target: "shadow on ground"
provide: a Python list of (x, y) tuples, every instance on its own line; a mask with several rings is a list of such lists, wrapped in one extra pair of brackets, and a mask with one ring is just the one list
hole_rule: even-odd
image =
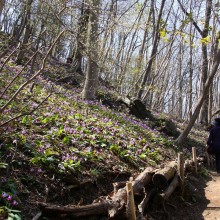
[[(160, 209), (158, 206), (155, 212), (152, 210), (149, 214), (151, 216), (145, 219), (154, 220), (205, 220), (206, 218), (203, 217), (205, 209), (207, 211), (207, 207), (210, 202), (206, 197), (206, 188), (210, 181), (214, 181), (212, 175), (201, 175), (187, 174), (187, 179), (186, 177), (183, 196), (181, 196), (180, 190), (176, 190), (176, 192), (172, 194), (170, 198), (161, 205)], [(208, 209), (212, 209), (209, 206)]]

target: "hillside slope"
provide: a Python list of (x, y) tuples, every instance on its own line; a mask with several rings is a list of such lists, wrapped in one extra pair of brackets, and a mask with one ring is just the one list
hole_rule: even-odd
[[(167, 162), (176, 158), (177, 152), (181, 150), (173, 143), (174, 137), (170, 136), (169, 126), (172, 121), (165, 114), (155, 113), (153, 122), (149, 119), (141, 120), (129, 114), (111, 109), (97, 101), (87, 101), (80, 98), (81, 88), (66, 84), (57, 85), (52, 78), (54, 72), (64, 71), (58, 66), (48, 64), (45, 73), (25, 88), (1, 115), (1, 125), (14, 117), (18, 118), (0, 127), (1, 135), (0, 141), (1, 151), (1, 179), (0, 188), (2, 196), (1, 201), (1, 212), (4, 219), (8, 214), (17, 216), (21, 215), (23, 219), (31, 219), (38, 211), (37, 202), (45, 202), (62, 205), (77, 204), (88, 204), (98, 197), (112, 192), (112, 182), (125, 181), (144, 170), (148, 166), (159, 168)], [(0, 77), (0, 89), (2, 93), (15, 74), (21, 70), (22, 66), (15, 65), (14, 60), (9, 60)], [(189, 141), (184, 149), (185, 157), (189, 156), (192, 146), (201, 146), (200, 152), (204, 151), (204, 144), (207, 133), (194, 130)], [(19, 76), (9, 89), (5, 92), (0, 101), (1, 107), (5, 104), (24, 81), (30, 76), (27, 67), (21, 76)], [(21, 211), (21, 214), (10, 210), (10, 208)], [(182, 123), (176, 123), (179, 131)], [(105, 87), (102, 91), (109, 89)]]

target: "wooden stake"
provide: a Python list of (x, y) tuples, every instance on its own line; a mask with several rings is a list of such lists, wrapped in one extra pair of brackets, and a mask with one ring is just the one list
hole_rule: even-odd
[(192, 154), (193, 160), (195, 167), (195, 173), (197, 173), (197, 161), (196, 152), (196, 148), (194, 147), (192, 147)]
[(178, 172), (180, 180), (180, 186), (182, 195), (183, 193), (184, 186), (183, 188), (184, 182), (184, 159), (182, 151), (181, 153), (178, 153)]
[(129, 220), (136, 220), (136, 213), (134, 201), (133, 189), (132, 184), (131, 182), (127, 182), (126, 184), (127, 198), (127, 216)]

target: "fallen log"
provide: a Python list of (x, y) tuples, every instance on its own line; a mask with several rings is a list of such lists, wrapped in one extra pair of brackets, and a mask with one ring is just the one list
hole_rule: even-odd
[(167, 166), (166, 166), (162, 169), (157, 171), (153, 176), (152, 180), (155, 186), (161, 189), (166, 189), (168, 186), (168, 181), (172, 179), (173, 178), (175, 173), (176, 173), (177, 167), (177, 162), (175, 161), (170, 162)]
[(138, 205), (139, 217), (138, 219), (143, 220), (144, 218), (144, 211), (147, 207), (151, 198), (156, 194), (157, 190), (158, 189), (153, 188), (148, 194), (146, 193), (145, 192), (145, 196), (141, 203)]
[[(118, 190), (118, 192), (112, 197), (112, 201), (114, 205), (109, 211), (109, 214), (110, 218), (111, 218), (115, 217), (118, 213), (118, 212), (124, 208), (127, 203), (127, 196), (126, 187), (123, 188)], [(149, 167), (150, 168), (146, 168), (133, 182), (132, 180), (133, 192), (135, 194), (141, 192), (143, 189), (143, 187), (150, 183), (152, 180), (152, 176), (154, 172), (153, 168)]]
[(121, 102), (125, 104), (129, 109), (129, 114), (135, 115), (138, 118), (143, 119), (147, 118), (151, 118), (152, 116), (151, 112), (148, 110), (147, 110), (145, 105), (140, 99), (134, 98), (128, 99), (130, 98), (119, 96), (117, 100), (117, 102)]
[(171, 194), (175, 191), (176, 188), (179, 184), (179, 177), (177, 173), (176, 173), (173, 179), (168, 187), (164, 192), (160, 194), (162, 198), (166, 200), (167, 199), (169, 198)]
[(113, 183), (114, 190), (114, 194), (116, 194), (119, 189), (125, 187), (126, 186), (126, 182), (115, 182), (117, 183)]
[[(71, 214), (71, 216), (77, 219), (78, 218), (101, 215), (109, 215), (111, 219), (112, 218), (118, 215), (125, 207), (127, 203), (127, 194), (126, 187), (120, 189), (111, 197), (107, 196), (106, 198), (101, 200), (98, 204), (98, 202), (88, 205), (75, 207), (67, 206), (63, 207), (61, 206), (51, 205), (43, 203), (38, 203), (42, 211), (42, 216), (56, 216), (62, 214)], [(144, 187), (152, 181), (152, 176), (154, 173), (154, 169), (150, 167), (147, 167), (133, 182), (132, 180), (132, 184), (134, 195), (135, 193), (139, 193), (143, 190), (143, 186)]]
[(42, 211), (42, 215), (45, 216), (57, 216), (57, 214), (71, 214), (72, 217), (77, 218), (91, 216), (95, 216), (107, 213), (111, 205), (110, 201), (106, 201), (106, 202), (97, 203), (89, 205), (76, 207), (70, 207), (52, 206), (45, 204), (40, 204), (43, 209)]

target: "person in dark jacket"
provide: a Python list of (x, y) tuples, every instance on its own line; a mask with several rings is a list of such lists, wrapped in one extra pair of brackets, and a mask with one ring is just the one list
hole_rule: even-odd
[(208, 138), (207, 145), (212, 147), (213, 149), (214, 154), (216, 159), (216, 169), (218, 174), (220, 175), (220, 118), (216, 118), (212, 123), (213, 127), (210, 131), (209, 137)]

